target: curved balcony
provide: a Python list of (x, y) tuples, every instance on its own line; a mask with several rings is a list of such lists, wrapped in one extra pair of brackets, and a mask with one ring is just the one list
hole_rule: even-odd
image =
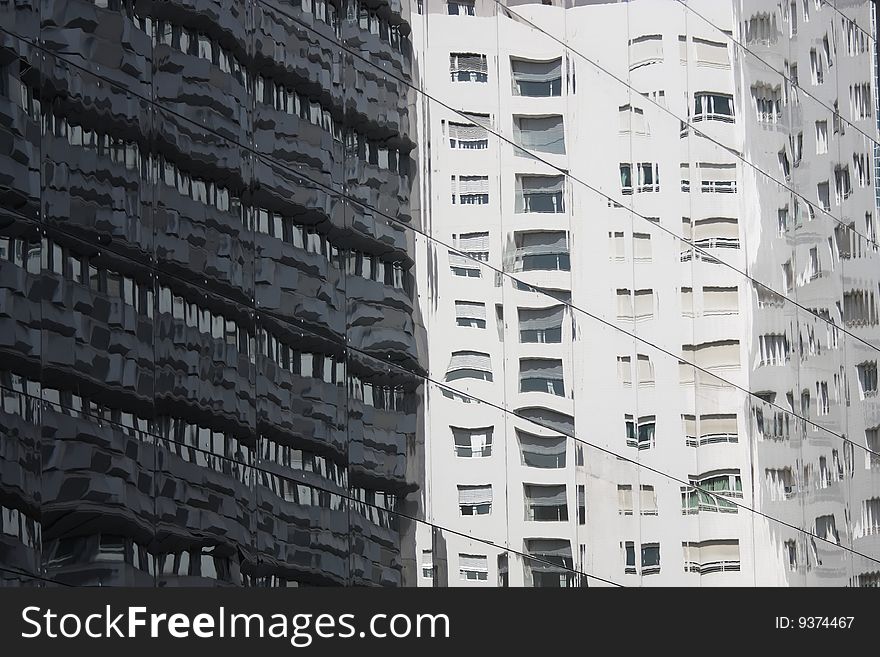
[(302, 325), (309, 331), (341, 343), (345, 332), (345, 287), (344, 278), (340, 271), (331, 265), (324, 255), (310, 252), (259, 232), (256, 236), (255, 281), (255, 298), (257, 307), (276, 316), (287, 319), (295, 326)]
[(99, 6), (91, 0), (68, 0), (58, 3), (42, 3), (40, 9), (40, 39), (48, 49), (65, 56), (75, 53), (103, 76), (142, 95), (149, 96), (152, 70), (152, 57), (153, 45), (151, 37), (139, 27), (125, 11)]
[(400, 537), (396, 529), (382, 527), (367, 519), (359, 512), (353, 509), (350, 515), (351, 523), (350, 531), (351, 539), (351, 584), (357, 586), (400, 586), (402, 582), (402, 570)]
[(222, 73), (209, 61), (177, 51), (168, 46), (158, 45), (156, 49), (156, 72), (154, 78), (155, 102), (160, 108), (154, 115), (154, 133), (161, 148), (175, 148), (191, 157), (196, 164), (193, 168), (214, 167), (235, 171), (241, 170), (243, 166), (240, 146), (249, 143), (251, 117), (247, 101), (251, 97), (243, 84), (230, 74)]
[(410, 81), (410, 57), (387, 41), (381, 39), (379, 35), (363, 29), (356, 20), (343, 18), (340, 22), (340, 39), (350, 49), (358, 51), (376, 65), (396, 77)]
[[(265, 3), (257, 3), (254, 9), (254, 20), (256, 27), (254, 57), (256, 65), (262, 70), (269, 71), (274, 79), (281, 80), (286, 78), (304, 83), (311, 97), (321, 97), (328, 104), (343, 106), (346, 95), (346, 87), (342, 85), (342, 50), (335, 43), (337, 39), (332, 28), (322, 21), (316, 21), (308, 14), (300, 10), (296, 5), (285, 7), (284, 14)], [(288, 16), (295, 16), (297, 20), (308, 24), (325, 38), (319, 37)]]
[[(392, 250), (410, 257), (412, 252), (410, 245), (412, 237), (409, 231), (398, 223), (389, 220), (384, 216), (379, 215), (360, 207), (355, 202), (348, 205), (350, 228)], [(379, 210), (394, 217), (398, 220), (407, 224), (411, 223), (410, 209), (408, 203), (402, 207), (395, 201), (390, 209), (398, 208), (396, 212), (388, 211), (379, 206)], [(407, 185), (405, 179), (399, 178), (399, 184), (403, 187)], [(372, 198), (372, 193), (369, 189), (367, 196)], [(390, 204), (382, 203), (386, 207)]]
[[(0, 260), (0, 353), (3, 357), (5, 369), (12, 369), (14, 363), (16, 370), (34, 379), (39, 379), (41, 364), (42, 341), (41, 337), (42, 323), (42, 282), (38, 275), (29, 273), (23, 268), (9, 261)], [(39, 255), (38, 242), (29, 242)]]
[(42, 382), (45, 387), (79, 391), (101, 402), (150, 415), (153, 402), (153, 322), (117, 297), (112, 297), (44, 270), (42, 277), (43, 300), (42, 309)]
[(0, 156), (0, 203), (3, 207), (20, 213), (27, 218), (35, 219), (39, 216), (40, 200), (40, 176), (41, 128), (39, 122), (30, 114), (23, 109), (21, 105), (5, 97), (0, 97), (0, 137), (4, 144)]
[(408, 179), (397, 172), (374, 165), (359, 159), (349, 158), (346, 163), (345, 178), (348, 185), (348, 193), (352, 196), (354, 201), (362, 204), (368, 208), (373, 209), (382, 214), (377, 217), (380, 223), (389, 223), (388, 217), (408, 223), (411, 219), (410, 202), (410, 188)]
[(347, 90), (346, 101), (346, 109), (366, 117), (387, 132), (396, 134), (408, 140), (411, 131), (409, 111), (410, 95), (409, 88), (390, 78), (383, 79), (374, 66), (348, 53), (344, 53), (342, 71), (343, 87)]
[(261, 153), (298, 171), (318, 183), (332, 188), (334, 183), (340, 181), (343, 175), (343, 163), (345, 159), (343, 144), (334, 140), (328, 131), (297, 116), (275, 109), (259, 102), (254, 112), (254, 138), (255, 148)]
[(254, 266), (254, 245), (251, 234), (242, 224), (240, 215), (232, 210), (224, 212), (209, 204), (196, 201), (165, 185), (157, 185), (156, 190), (156, 202), (152, 219), (155, 231), (155, 257), (160, 267), (177, 276), (222, 292), (242, 303), (249, 303), (253, 294)]
[(382, 489), (392, 488), (396, 490), (407, 486), (406, 469), (406, 456), (407, 438), (416, 433), (417, 421), (415, 413), (404, 413), (400, 411), (386, 411), (372, 407), (351, 396), (348, 406), (349, 450), (348, 455), (351, 484)]
[(270, 360), (260, 356), (257, 363), (259, 375), (257, 379), (257, 421), (260, 432), (276, 436), (296, 437), (313, 445), (319, 450), (331, 450), (339, 459), (345, 459), (346, 454), (345, 401), (345, 389), (339, 385), (326, 383), (311, 377), (303, 377), (283, 369)]
[(146, 546), (154, 537), (156, 480), (154, 476), (156, 453), (155, 445), (145, 434), (88, 416), (62, 412), (59, 407), (44, 405), (42, 415), (43, 422), (41, 488), (42, 492), (41, 517), (43, 536), (45, 542), (99, 532), (127, 536)]
[(327, 508), (286, 500), (259, 480), (256, 490), (257, 504), (255, 546), (257, 562), (251, 568), (256, 576), (271, 574), (290, 579), (312, 584), (339, 585), (345, 584), (349, 575), (348, 559), (348, 508), (343, 505), (338, 508)]
[[(153, 230), (150, 207), (153, 202), (153, 191), (144, 174), (93, 150), (71, 145), (68, 138), (45, 135), (43, 141), (43, 198), (44, 220), (91, 243), (110, 244), (113, 249), (139, 261), (147, 261), (152, 254)], [(100, 121), (102, 117), (92, 117), (92, 121)]]
[(156, 514), (155, 537), (152, 549), (156, 553), (176, 552), (203, 545), (226, 545), (230, 552), (235, 552), (239, 546), (250, 546), (253, 542), (252, 519), (256, 511), (250, 474), (253, 470), (244, 464), (174, 443), (165, 442), (157, 454), (155, 481), (155, 504)]
[(404, 292), (384, 284), (357, 276), (347, 276), (346, 281), (347, 311), (348, 327), (347, 334), (350, 342), (358, 346), (358, 348), (384, 361), (390, 359), (398, 363), (404, 363), (409, 367), (418, 367), (418, 356), (414, 333), (415, 329), (412, 314), (412, 302)]
[(155, 322), (155, 402), (157, 414), (182, 415), (203, 423), (207, 426), (223, 425), (230, 431), (252, 436), (256, 425), (255, 406), (254, 367), (245, 355), (240, 353), (236, 347), (204, 334), (166, 313), (159, 313)]
[[(41, 469), (40, 458), (40, 401), (4, 386), (0, 391), (0, 509), (2, 529), (0, 529), (0, 562), (18, 572), (39, 574), (41, 569), (40, 560), (41, 539), (40, 534)], [(7, 585), (20, 579), (12, 573), (2, 573), (0, 581)], [(23, 577), (19, 583), (28, 584), (28, 577)]]

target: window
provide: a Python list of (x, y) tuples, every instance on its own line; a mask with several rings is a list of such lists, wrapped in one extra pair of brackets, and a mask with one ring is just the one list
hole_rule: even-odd
[(777, 209), (777, 217), (778, 233), (781, 237), (785, 234), (788, 228), (789, 220), (789, 211), (788, 206)]
[(740, 345), (737, 340), (724, 340), (704, 343), (697, 345), (683, 345), (682, 350), (686, 359), (698, 367), (711, 370), (724, 369), (733, 369), (739, 367)]
[(819, 258), (818, 247), (812, 247), (809, 252), (809, 256), (807, 264), (806, 276), (807, 280), (813, 280), (821, 276), (822, 271), (821, 268), (821, 263)]
[(658, 513), (656, 492), (653, 485), (640, 485), (640, 515), (657, 515)]
[(708, 316), (717, 315), (721, 315), (738, 314), (738, 301), (739, 299), (737, 287), (723, 287), (707, 286), (702, 288), (703, 300), (703, 314)]
[(788, 151), (784, 148), (778, 152), (778, 161), (781, 172), (786, 179), (786, 180), (790, 179), (791, 170), (790, 163), (787, 152)]
[(847, 55), (851, 57), (856, 56), (867, 51), (869, 43), (866, 31), (854, 21), (842, 16), (842, 23), (845, 33), (847, 51)]
[(681, 487), (682, 509), (682, 514), (693, 514), (703, 511), (737, 513), (737, 506), (726, 498), (735, 497), (742, 498), (742, 482), (739, 470), (731, 470), (708, 473), (690, 478), (691, 485)]
[(655, 303), (654, 294), (652, 289), (635, 290), (633, 307), (636, 320), (645, 320), (654, 318)]
[(457, 351), (452, 354), (446, 376), (446, 381), (452, 381), (462, 379), (470, 378), (488, 381), (493, 381), (490, 358), (489, 354), (473, 351)]
[(525, 504), (525, 520), (543, 522), (568, 521), (568, 509), (566, 499), (566, 485), (546, 485), (524, 484)]
[(617, 356), (618, 379), (619, 381), (624, 387), (630, 387), (632, 384), (632, 361), (631, 356)]
[(865, 430), (865, 442), (866, 446), (865, 461), (865, 469), (875, 468), (874, 469), (880, 468), (880, 427), (874, 427)]
[(510, 59), (514, 95), (534, 97), (548, 97), (561, 95), (562, 69), (562, 59), (558, 58), (547, 61), (534, 61), (512, 58)]
[(458, 326), (482, 329), (486, 329), (486, 309), (484, 303), (459, 300), (455, 300), (455, 306), (456, 322)]
[(464, 580), (479, 581), (486, 581), (488, 578), (488, 560), (486, 555), (476, 555), (459, 553), (459, 565), (460, 579)]
[(452, 176), (452, 204), (484, 205), (489, 203), (489, 181), (488, 176)]
[(422, 550), (421, 570), (423, 578), (433, 579), (434, 573), (432, 550)]
[(548, 308), (536, 309), (518, 308), (520, 343), (562, 343), (562, 326), (564, 315), (564, 306), (553, 306)]
[(454, 442), (455, 453), (457, 457), (466, 458), (484, 458), (492, 455), (492, 447), (494, 427), (490, 427), (477, 429), (470, 429), (454, 427), (450, 427), (453, 436)]
[(632, 165), (627, 163), (622, 163), (619, 165), (622, 194), (627, 195), (633, 193), (632, 168)]
[(454, 15), (475, 16), (475, 0), (447, 0), (447, 11), (448, 15)]
[(489, 232), (480, 232), (478, 233), (464, 233), (453, 236), (453, 245), (461, 254), (450, 251), (449, 255), (451, 271), (454, 275), (477, 278), (481, 277), (481, 270), (478, 261), (489, 261)]
[(483, 515), (487, 515), (491, 513), (492, 499), (493, 498), (491, 485), (458, 485), (458, 493), (460, 512), (461, 516)]
[(702, 66), (720, 68), (726, 68), (730, 66), (730, 62), (727, 44), (724, 42), (712, 41), (694, 37), (693, 42), (696, 64)]
[(718, 572), (740, 571), (740, 560), (739, 541), (735, 539), (711, 540), (697, 542), (683, 542), (684, 572), (703, 574)]
[(450, 148), (456, 149), (475, 150), (482, 150), (488, 148), (488, 131), (485, 125), (448, 121), (447, 126)]
[(646, 233), (633, 233), (633, 257), (636, 262), (650, 262), (652, 258), (651, 235)]
[(525, 150), (551, 154), (565, 154), (564, 122), (562, 115), (552, 115), (548, 116), (514, 116), (514, 141)]
[(863, 536), (880, 534), (880, 498), (876, 497), (862, 501), (862, 534)]
[(660, 547), (659, 543), (648, 543), (641, 546), (641, 569), (642, 575), (656, 574), (660, 572)]
[(790, 352), (787, 336), (782, 334), (767, 334), (759, 336), (759, 366), (784, 366), (789, 362)]
[(485, 83), (488, 79), (488, 72), (487, 59), (485, 54), (472, 53), (450, 53), (450, 68), (451, 80), (454, 82), (476, 82)]
[(869, 166), (865, 154), (861, 153), (853, 154), (853, 163), (858, 186), (863, 188), (868, 186), (870, 182)]
[(860, 398), (873, 397), (877, 396), (878, 384), (878, 376), (877, 361), (868, 361), (857, 365), (857, 372), (860, 391)]
[(566, 451), (567, 439), (563, 436), (539, 436), (517, 429), (516, 434), (519, 441), (522, 465), (529, 467), (548, 469), (555, 469), (566, 468)]
[(619, 106), (619, 132), (622, 134), (649, 135), (650, 131), (643, 109), (628, 104)]
[(780, 501), (790, 499), (796, 496), (797, 492), (793, 474), (791, 468), (787, 467), (779, 469), (765, 469), (765, 484), (769, 492), (771, 501)]
[(569, 415), (543, 407), (526, 407), (518, 409), (518, 414), (522, 417), (529, 420), (533, 420), (541, 424), (554, 430), (569, 436), (574, 434), (574, 418)]
[(633, 515), (633, 506), (632, 485), (618, 485), (618, 499), (619, 515)]
[(839, 545), (839, 535), (836, 526), (834, 515), (824, 515), (816, 518), (815, 523), (815, 534), (821, 538)]
[(794, 287), (794, 279), (791, 261), (788, 261), (782, 264), (782, 288), (789, 292), (793, 291)]
[(610, 245), (609, 252), (609, 259), (614, 260), (621, 261), (625, 260), (625, 251), (624, 234), (622, 231), (608, 232)]
[(872, 100), (870, 83), (858, 83), (860, 84), (850, 85), (849, 90), (851, 117), (852, 121), (865, 120), (871, 118), (871, 108)]
[(516, 175), (516, 186), (515, 213), (564, 213), (564, 176), (546, 176)]
[(694, 317), (694, 312), (693, 289), (688, 287), (681, 287), (681, 313), (683, 317)]
[[(585, 485), (577, 485), (577, 492), (578, 514), (578, 525), (586, 525), (586, 512), (585, 489)], [(584, 562), (585, 545), (581, 545), (581, 563)]]
[(643, 387), (646, 386), (653, 386), (655, 383), (654, 367), (648, 355), (638, 354), (637, 357), (637, 367), (638, 385)]
[(816, 137), (816, 154), (826, 154), (828, 151), (828, 144), (827, 121), (815, 121)]
[(873, 291), (861, 290), (851, 290), (843, 293), (843, 313), (844, 323), (848, 326), (876, 325), (878, 321), (878, 312)]
[(638, 183), (637, 192), (660, 192), (659, 169), (659, 164), (653, 163), (637, 163)]
[(99, 536), (98, 551), (95, 561), (108, 562), (117, 562), (124, 563), (126, 560), (126, 537), (113, 535), (102, 534)]
[(758, 43), (764, 45), (769, 45), (776, 42), (778, 35), (775, 13), (764, 12), (752, 15), (743, 25), (743, 32), (747, 43)]
[(690, 170), (690, 165), (688, 162), (680, 163), (680, 188), (682, 192), (690, 192), (690, 183), (691, 179)]
[(515, 237), (516, 250), (513, 271), (570, 271), (570, 259), (567, 233), (563, 231), (537, 231), (533, 232), (516, 232)]
[(630, 71), (643, 66), (658, 63), (663, 61), (663, 52), (662, 35), (645, 35), (629, 40), (630, 63)]
[(627, 445), (633, 447), (638, 447), (639, 450), (651, 448), (655, 446), (655, 432), (656, 420), (654, 415), (639, 416), (637, 424), (634, 420), (632, 415), (626, 414), (625, 418)]
[(821, 54), (817, 52), (815, 48), (810, 49), (811, 75), (811, 79), (813, 86), (824, 83), (824, 69)]
[(525, 566), (527, 573), (527, 582), (530, 581), (532, 586), (538, 588), (555, 588), (576, 586), (577, 576), (573, 571), (574, 565), (569, 541), (558, 539), (545, 539), (525, 539), (526, 552), (535, 559), (525, 559)]
[(538, 359), (531, 358), (520, 360), (520, 392), (544, 392), (559, 396), (565, 396), (563, 376), (563, 370), (562, 361), (557, 359)]
[(772, 86), (765, 84), (756, 84), (751, 87), (751, 93), (756, 112), (757, 122), (765, 124), (774, 124), (780, 122), (782, 115), (782, 105), (781, 86)]
[[(694, 223), (692, 236), (694, 245), (702, 249), (739, 249), (740, 245), (737, 219), (732, 217), (712, 217), (704, 219), (699, 219)], [(711, 191), (735, 191), (735, 180), (724, 182), (715, 180), (712, 184), (717, 186)], [(697, 256), (701, 258), (708, 258), (705, 254), (697, 252)], [(703, 191), (707, 191), (707, 183), (704, 179), (703, 186)], [(722, 185), (733, 185), (732, 189), (728, 187), (722, 187)]]
[[(731, 95), (707, 92), (699, 92), (694, 94), (694, 115), (692, 120), (695, 122), (706, 120), (729, 122), (733, 122), (734, 118), (734, 111), (733, 98)], [(725, 56), (727, 51), (725, 47)]]
[(627, 541), (621, 543), (621, 549), (624, 566), (624, 570), (625, 574), (637, 574), (635, 558), (635, 542)]
[(850, 196), (852, 190), (849, 169), (848, 165), (846, 166), (835, 166), (834, 172), (835, 176), (835, 181), (836, 203), (839, 205)]
[(833, 105), (832, 126), (833, 133), (836, 134), (845, 135), (846, 127), (846, 122), (842, 120), (839, 110), (839, 105), (836, 100)]
[(817, 412), (817, 416), (825, 416), (829, 414), (830, 410), (830, 404), (828, 388), (828, 382), (816, 382)]

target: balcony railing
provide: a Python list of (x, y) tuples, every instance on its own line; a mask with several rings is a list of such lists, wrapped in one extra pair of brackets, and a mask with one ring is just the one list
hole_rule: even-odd
[(717, 572), (735, 572), (740, 570), (740, 561), (726, 560), (721, 561), (713, 561), (702, 564), (692, 561), (686, 561), (684, 565), (685, 572), (697, 573), (702, 574)]

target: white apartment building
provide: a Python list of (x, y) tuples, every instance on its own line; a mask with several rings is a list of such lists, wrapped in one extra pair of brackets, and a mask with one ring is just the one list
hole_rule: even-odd
[[(414, 15), (412, 41), (425, 94), (419, 105), (423, 228), (432, 237), (418, 243), (420, 304), (428, 336), (429, 382), (425, 402), (426, 448), (425, 525), (419, 532), (420, 586), (730, 585), (866, 583), (875, 574), (832, 541), (875, 555), (880, 511), (877, 459), (860, 448), (877, 440), (876, 385), (878, 277), (870, 139), (876, 139), (871, 48), (850, 33), (853, 19), (870, 34), (870, 4), (854, 1), (841, 11), (809, 2), (636, 0), (628, 3), (498, 4), (492, 0), (425, 0)], [(825, 81), (807, 87), (811, 63), (826, 55)], [(841, 114), (860, 128), (836, 131), (831, 111), (836, 100)], [(807, 426), (779, 407), (790, 402), (816, 424)], [(811, 14), (792, 37), (789, 22), (808, 4)], [(825, 119), (825, 152), (814, 139)], [(795, 527), (826, 538), (816, 542)], [(752, 278), (793, 300), (775, 296)]]

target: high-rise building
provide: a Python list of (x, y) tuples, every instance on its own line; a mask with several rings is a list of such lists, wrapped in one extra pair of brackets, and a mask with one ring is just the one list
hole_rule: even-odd
[(877, 363), (880, 352), (880, 290), (876, 6), (867, 0), (415, 0), (0, 0), (0, 583), (7, 585), (321, 585), (574, 587), (612, 585), (878, 585), (880, 580), (880, 422)]
[(410, 102), (412, 66), (408, 2), (233, 0), (20, 0), (0, 3), (0, 406), (0, 579), (4, 584), (193, 585), (402, 584), (409, 527), (395, 512), (416, 486), (419, 366), (416, 347), (410, 193), (414, 173)]
[(880, 279), (872, 160), (877, 136), (872, 3), (864, 1), (676, 0), (500, 2), (492, 0), (424, 0), (413, 20), (413, 45), (426, 99), (418, 106), (422, 170), (431, 173), (423, 202), (426, 253), (416, 266), (428, 339), (430, 384), (426, 386), (426, 516), (433, 527), (420, 527), (421, 586), (731, 585), (877, 584), (879, 502), (876, 367), (880, 343), (877, 309)]

